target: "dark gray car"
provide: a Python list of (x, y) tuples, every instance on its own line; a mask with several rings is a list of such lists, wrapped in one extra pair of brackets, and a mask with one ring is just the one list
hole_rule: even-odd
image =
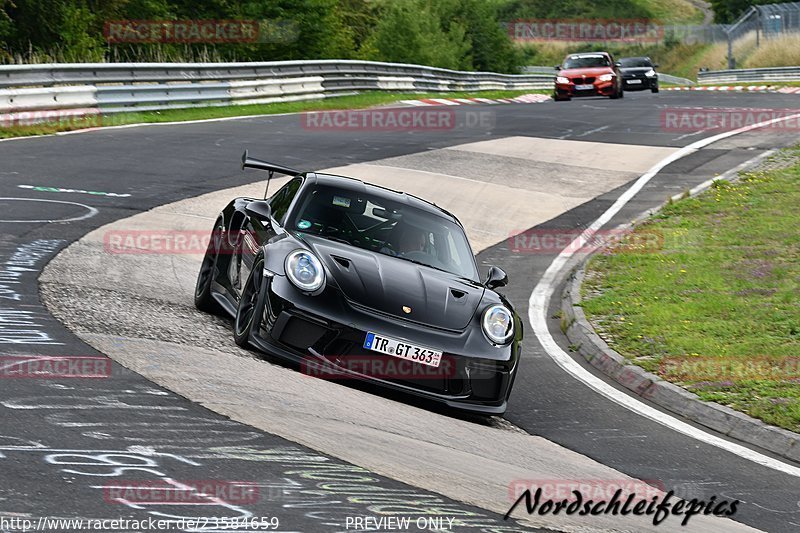
[(656, 94), (659, 90), (658, 75), (656, 71), (658, 65), (652, 62), (649, 57), (625, 57), (619, 59), (620, 67), (620, 71), (623, 81), (623, 86), (625, 90), (644, 90), (649, 89)]

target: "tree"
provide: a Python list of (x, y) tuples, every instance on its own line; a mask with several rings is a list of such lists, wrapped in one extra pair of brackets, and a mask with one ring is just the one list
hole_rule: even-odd
[(60, 42), (63, 47), (63, 61), (98, 61), (102, 60), (104, 53), (104, 44), (100, 35), (93, 28), (96, 20), (95, 16), (83, 2), (70, 2), (63, 5), (59, 27)]
[(483, 0), (460, 0), (454, 3), (450, 16), (454, 20), (459, 20), (466, 30), (466, 38), (469, 44), (469, 55), (471, 59), (471, 65), (475, 70), (517, 73), (522, 60), (520, 53), (498, 20), (497, 13), (492, 5)]
[(378, 6), (370, 0), (339, 0), (339, 10), (342, 22), (348, 29), (351, 33), (354, 50), (360, 49), (371, 33), (373, 29), (378, 23), (380, 17)]
[(732, 23), (751, 6), (755, 4), (765, 3), (767, 2), (755, 2), (752, 0), (710, 0), (711, 5), (714, 12), (714, 20), (718, 23)]
[(452, 69), (471, 68), (469, 57), (469, 44), (465, 38), (466, 30), (459, 22), (449, 21), (446, 29), (443, 24), (439, 12), (424, 0), (396, 0), (382, 6), (380, 21), (364, 46), (370, 59), (394, 62), (422, 64)]
[(0, 0), (0, 61), (2, 61), (4, 57), (9, 55), (8, 50), (8, 44), (13, 32), (13, 22), (7, 11), (11, 8), (10, 0)]
[[(378, 60), (425, 64), (455, 69), (474, 69), (513, 72), (520, 61), (518, 52), (497, 22), (497, 5), (509, 0), (0, 0), (0, 61), (10, 60), (12, 54), (29, 56), (27, 60), (88, 61), (182, 61), (205, 60), (234, 61), (285, 60), (361, 57)], [(108, 43), (103, 33), (107, 22), (125, 20), (257, 20), (261, 28), (258, 42), (218, 43)]]

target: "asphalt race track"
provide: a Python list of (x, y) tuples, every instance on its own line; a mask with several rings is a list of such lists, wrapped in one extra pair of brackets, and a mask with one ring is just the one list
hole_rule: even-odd
[[(241, 151), (307, 170), (347, 167), (384, 180), (388, 167), (442, 174), (425, 197), (450, 201), (466, 225), (478, 225), (483, 193), (503, 186), (519, 189), (512, 212), (495, 212), (500, 221), (470, 239), (479, 243), (479, 266), (499, 265), (512, 280), (505, 292), (523, 317), (533, 288), (556, 255), (512, 252), (513, 230), (585, 227), (602, 214), (639, 174), (674, 150), (717, 132), (669, 132), (661, 125), (665, 107), (743, 107), (784, 109), (796, 107), (796, 94), (627, 93), (624, 100), (589, 99), (558, 103), (458, 107), (459, 126), (452, 130), (403, 132), (317, 131), (303, 128), (297, 115), (114, 129), (0, 142), (0, 354), (26, 356), (112, 356), (115, 360), (108, 379), (2, 379), (0, 383), (0, 517), (120, 518), (237, 516), (278, 517), (281, 531), (345, 531), (348, 516), (446, 516), (459, 519), (457, 531), (525, 531), (537, 526), (559, 529), (559, 521), (502, 521), (502, 507), (512, 504), (507, 494), (486, 494), (438, 476), (410, 476), (406, 457), (416, 455), (412, 439), (407, 449), (385, 448), (381, 441), (348, 451), (299, 432), (289, 413), (302, 410), (302, 383), (282, 405), (251, 404), (255, 378), (241, 370), (274, 365), (232, 353), (242, 363), (238, 379), (212, 391), (181, 355), (158, 351), (158, 345), (125, 345), (126, 339), (148, 336), (137, 331), (136, 314), (122, 315), (106, 304), (92, 279), (115, 271), (112, 258), (97, 256), (84, 269), (60, 269), (80, 247), (69, 249), (40, 280), (42, 269), (58, 253), (96, 229), (176, 202), (261, 180), (259, 175), (237, 171)], [(476, 433), (476, 443), (501, 431), (510, 442), (534, 442), (558, 456), (552, 460), (617, 472), (673, 490), (679, 498), (740, 499), (735, 521), (762, 531), (796, 531), (800, 525), (800, 482), (789, 463), (784, 471), (763, 466), (639, 416), (589, 389), (564, 372), (540, 346), (527, 323), (523, 362), (505, 420), (471, 420), (367, 389), (354, 391), (337, 384), (308, 391), (332, 405), (319, 404), (322, 411), (368, 398), (390, 426), (394, 409), (400, 422)], [(668, 165), (606, 227), (626, 222), (664, 200), (771, 149), (796, 144), (798, 133), (770, 129), (731, 137)], [(165, 329), (184, 345), (223, 350), (236, 348), (224, 324), (197, 317), (189, 302), (173, 302), (157, 288), (181, 284), (197, 270), (122, 271), (142, 285), (139, 297), (128, 293), (126, 303), (180, 318), (185, 325), (201, 324), (203, 331)], [(259, 497), (235, 504), (210, 499), (188, 505), (121, 505), (108, 494), (122, 481), (147, 483), (156, 480), (232, 480), (255, 484)], [(521, 178), (545, 163), (532, 164), (508, 139), (533, 138), (543, 146), (578, 146), (613, 145), (629, 159), (610, 161), (571, 183), (569, 169), (588, 167), (586, 153), (576, 152), (567, 160), (546, 162), (563, 180), (551, 185), (552, 200)], [(532, 450), (513, 448), (495, 451), (511, 464)], [(582, 518), (563, 526), (610, 529), (615, 526)], [(56, 305), (67, 328), (43, 306), (40, 290)], [(214, 363), (198, 350), (197, 365), (211, 374)], [(549, 330), (565, 350), (568, 346), (554, 318)], [(468, 172), (475, 171), (461, 186), (439, 186)], [(503, 156), (506, 167), (492, 175), (492, 158)], [(81, 339), (92, 336), (107, 349), (100, 352)], [(266, 370), (291, 381), (293, 370)], [(207, 522), (194, 530), (222, 531)], [(350, 426), (338, 426), (344, 443)], [(669, 520), (659, 530), (680, 529)], [(136, 353), (127, 361), (113, 354)], [(201, 228), (211, 222), (196, 214)], [(193, 266), (179, 257), (173, 265)], [(737, 524), (719, 523), (720, 532)], [(240, 409), (249, 405), (253, 421)], [(408, 187), (427, 185), (409, 179)], [(105, 292), (116, 291), (102, 279)], [(282, 415), (258, 417), (260, 411)]]

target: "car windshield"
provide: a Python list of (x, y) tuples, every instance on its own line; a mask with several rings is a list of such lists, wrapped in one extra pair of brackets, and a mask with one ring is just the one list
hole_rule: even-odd
[(427, 266), (475, 281), (478, 277), (473, 254), (462, 227), (455, 222), (424, 210), (367, 193), (322, 185), (318, 185), (306, 191), (287, 221), (286, 229), (292, 232), (312, 234), (327, 239)]
[(650, 60), (646, 58), (641, 58), (633, 57), (631, 58), (621, 58), (619, 61), (623, 68), (651, 67), (653, 66)]
[(607, 67), (611, 65), (607, 57), (603, 55), (593, 55), (589, 56), (569, 56), (564, 62), (561, 69), (591, 68), (596, 67)]

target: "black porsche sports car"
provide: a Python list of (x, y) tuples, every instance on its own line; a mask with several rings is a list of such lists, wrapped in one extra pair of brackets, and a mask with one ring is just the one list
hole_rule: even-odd
[(252, 346), (268, 355), (300, 363), (302, 369), (317, 376), (361, 379), (476, 413), (497, 414), (504, 413), (520, 360), (522, 322), (507, 300), (493, 289), (506, 285), (508, 276), (495, 266), (481, 283), (474, 256), (461, 223), (449, 212), (417, 197), (350, 178), (311, 172), (303, 172), (244, 156), (242, 166), (291, 176), (290, 181), (267, 199), (237, 198), (228, 204), (216, 220), (197, 280), (194, 305), (205, 312), (227, 313), (234, 318), (234, 341), (241, 346)]

